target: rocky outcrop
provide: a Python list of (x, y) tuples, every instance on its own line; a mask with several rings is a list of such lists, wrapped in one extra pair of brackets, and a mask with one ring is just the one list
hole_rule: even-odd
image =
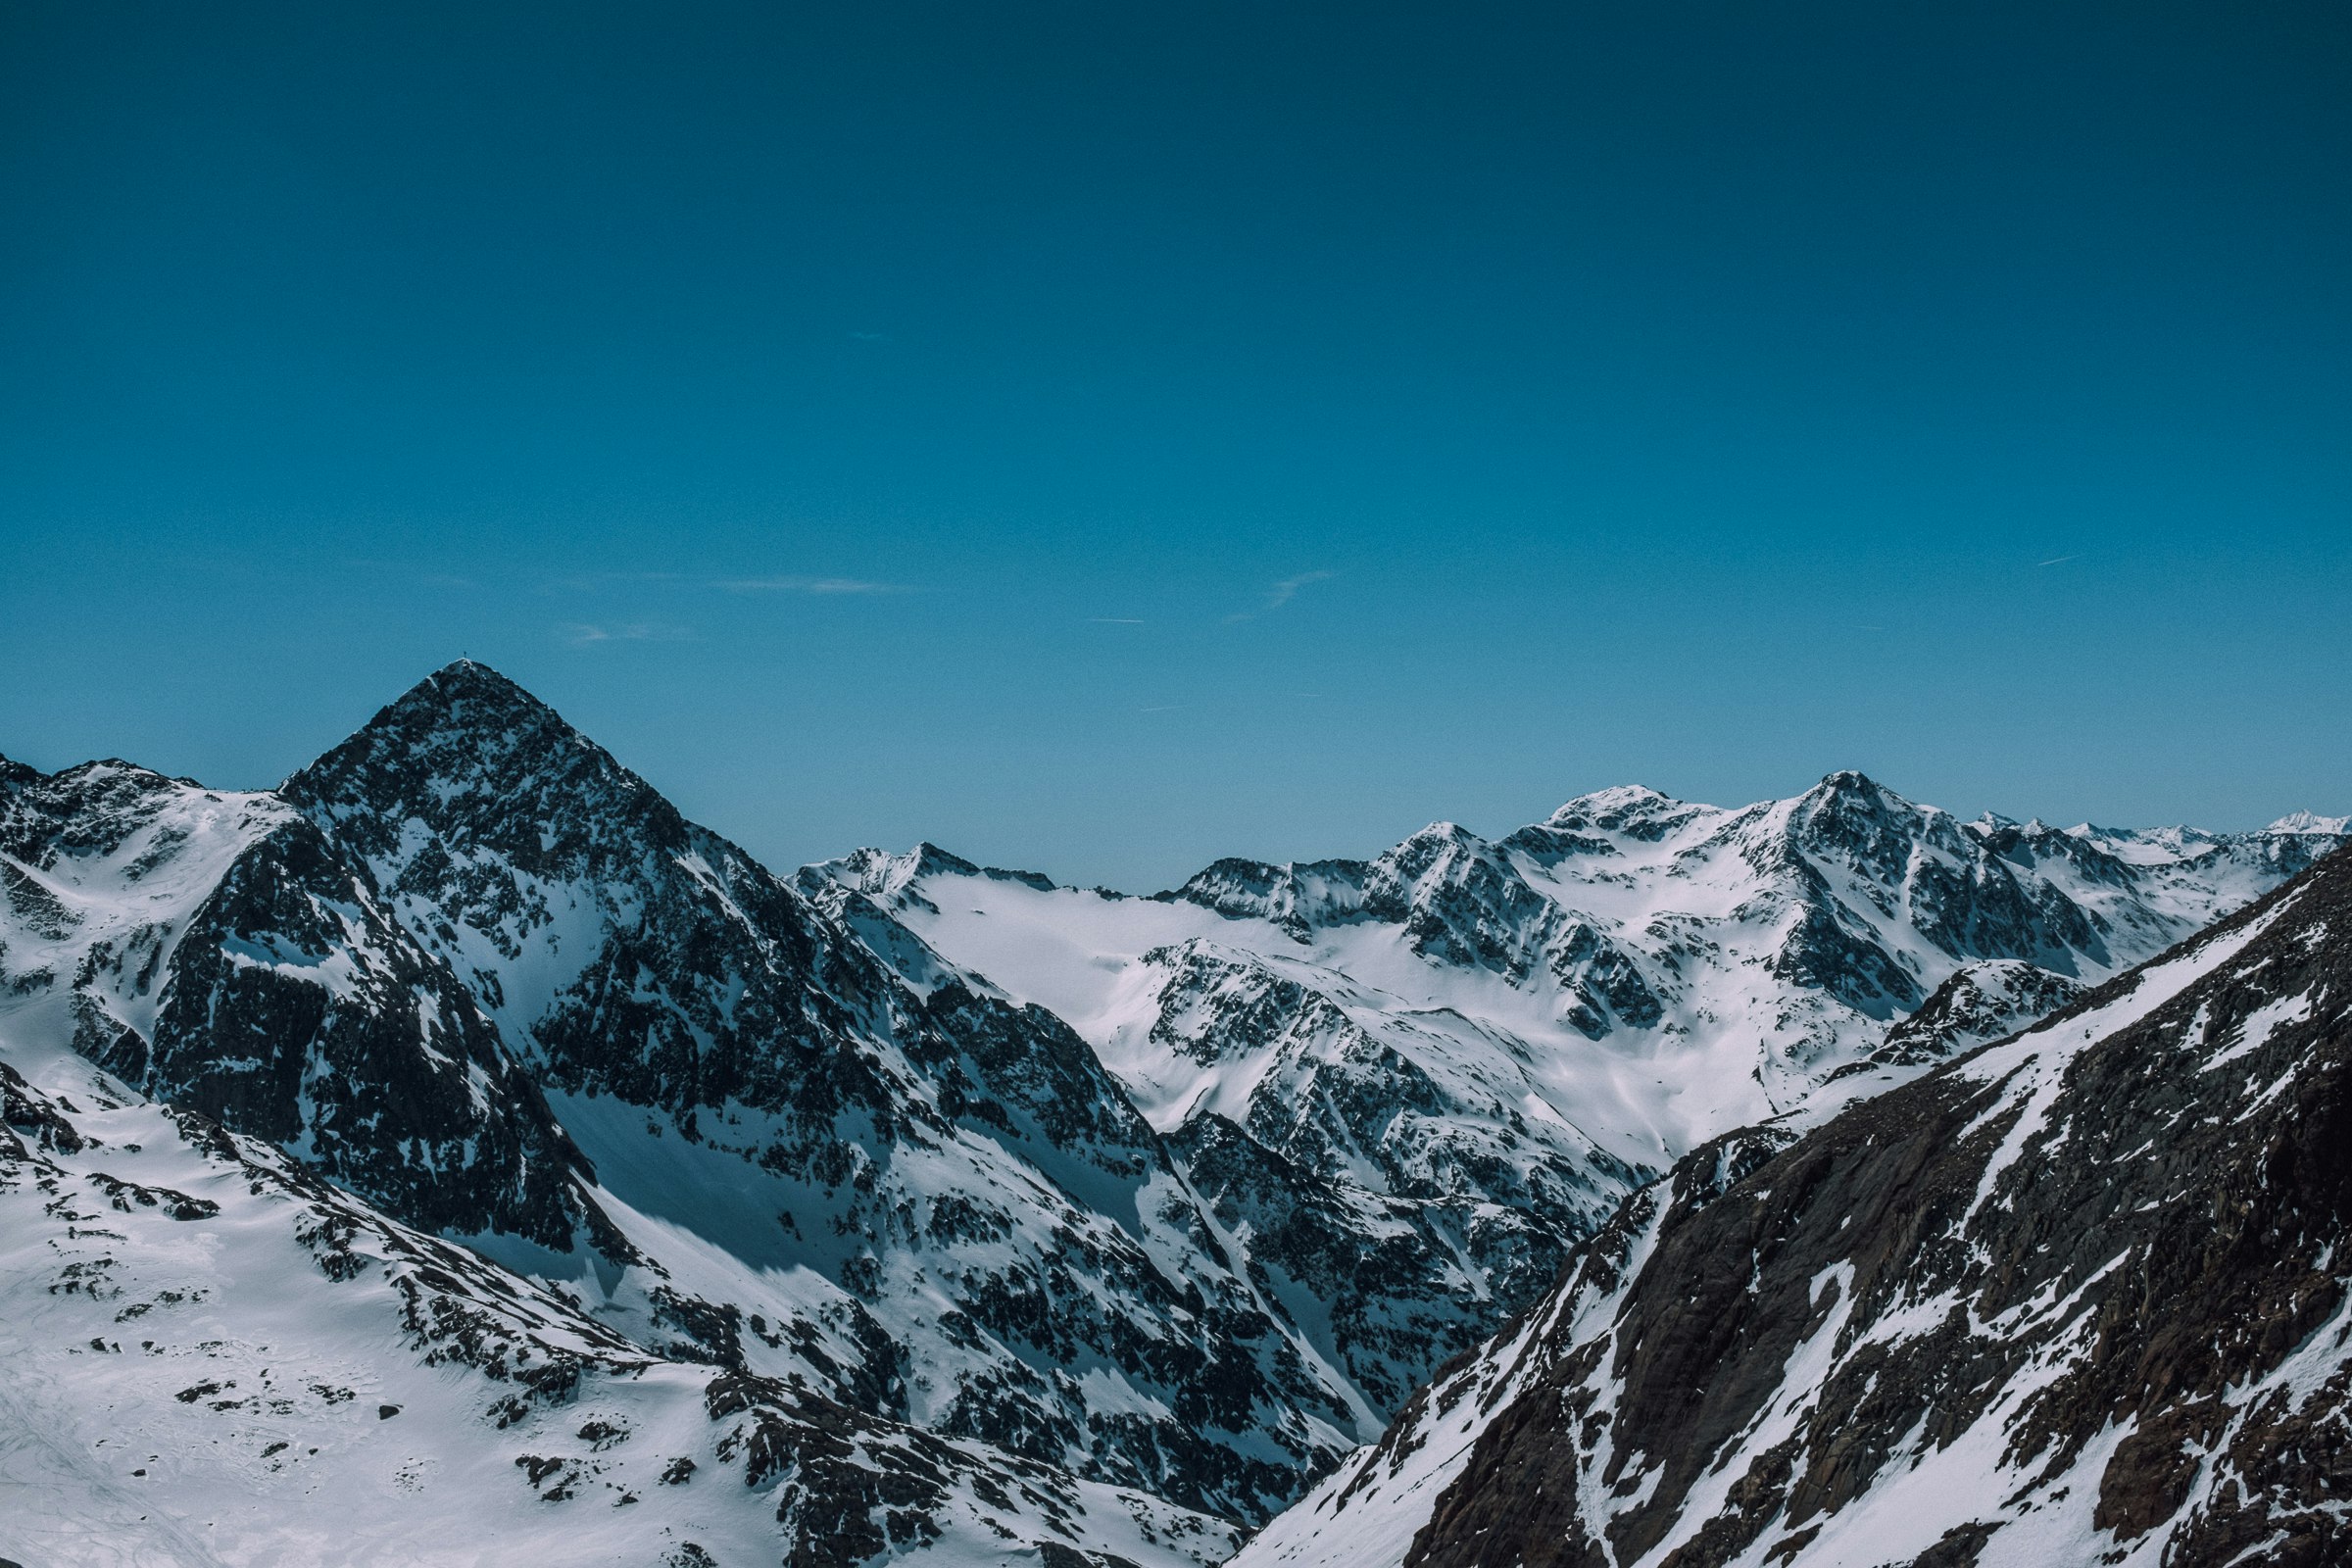
[(128, 1086), (299, 1152), (317, 1171), (432, 1230), (508, 1233), (550, 1248), (604, 1245), (627, 1252), (584, 1189), (592, 1173), (468, 991), (385, 911), (365, 875), (341, 861), (314, 826), (270, 796), (223, 794), (115, 761), (41, 775), (20, 768), (0, 791), (0, 869), (12, 892), (0, 941), (0, 1020), (21, 1039), (61, 1038)]

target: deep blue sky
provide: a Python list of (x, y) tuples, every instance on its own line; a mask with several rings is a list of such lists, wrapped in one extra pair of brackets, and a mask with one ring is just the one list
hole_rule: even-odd
[(1331, 6), (139, 6), (73, 2), (0, 12), (0, 752), (48, 767), (110, 753), (226, 785), (270, 783), (461, 651), (530, 685), (701, 817), (779, 863), (916, 838), (1078, 880), (1164, 886), (1216, 854), (1367, 854), (1434, 816), (1500, 832), (1584, 790), (1631, 780), (1724, 804), (1790, 793), (1841, 765), (1959, 810), (2248, 827), (2294, 807), (2352, 810), (2352, 12), (2339, 4)]

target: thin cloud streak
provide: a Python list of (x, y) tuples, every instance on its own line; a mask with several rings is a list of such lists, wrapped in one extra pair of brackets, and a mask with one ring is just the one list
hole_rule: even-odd
[(571, 573), (551, 579), (543, 585), (542, 592), (589, 592), (613, 584), (675, 581), (679, 574), (668, 571), (596, 571)]
[(844, 577), (813, 577), (797, 575), (720, 580), (712, 585), (730, 593), (792, 593), (821, 596), (886, 595), (912, 592), (910, 586)]
[(2037, 567), (2044, 567), (2051, 566), (2080, 559), (2080, 555), (2067, 555), (2036, 563)]
[(612, 626), (589, 623), (568, 623), (557, 628), (570, 646), (585, 647), (607, 642), (683, 641), (696, 640), (696, 634), (690, 627), (653, 623), (629, 623)]
[(1334, 574), (1327, 570), (1314, 570), (1281, 581), (1275, 585), (1264, 608), (1267, 612), (1280, 608), (1294, 599), (1300, 588), (1309, 584), (1331, 578)]
[(1264, 603), (1257, 611), (1238, 612), (1226, 617), (1228, 623), (1250, 619), (1279, 610), (1291, 602), (1302, 587), (1332, 578), (1335, 574), (1328, 570), (1312, 570), (1279, 581), (1272, 586)]

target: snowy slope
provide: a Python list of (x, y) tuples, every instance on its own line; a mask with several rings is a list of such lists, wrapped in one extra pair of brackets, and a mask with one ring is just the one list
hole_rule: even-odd
[(48, 1081), (28, 1082), (0, 1032), (0, 1558), (44, 1565), (288, 1563), (808, 1565), (919, 1559), (957, 1567), (1017, 1561), (1101, 1562), (1078, 1547), (1159, 1568), (1215, 1562), (1234, 1538), (1225, 1523), (883, 1420), (744, 1371), (654, 1358), (569, 1302), (465, 1250), (398, 1225), (261, 1144), (233, 1137), (200, 1116), (143, 1102), (74, 1058), (31, 1053)]
[(1725, 810), (1626, 788), (1574, 800), (1545, 821), (1491, 843), (1453, 824), (1434, 824), (1374, 860), (1284, 865), (1221, 860), (1174, 892), (1147, 899), (1056, 887), (1041, 875), (984, 870), (927, 845), (901, 857), (866, 850), (814, 869), (867, 895), (941, 953), (1070, 1021), (1170, 1141), (1267, 1288), (1296, 1301), (1319, 1348), (1384, 1411), (1548, 1285), (1567, 1253), (1628, 1191), (1708, 1138), (1796, 1109), (1832, 1083), (1839, 1103), (2013, 1028), (2249, 901), (2343, 840), (2328, 820), (2292, 819), (2259, 835), (2057, 831), (1991, 818), (1968, 825), (1846, 772), (1794, 799)]
[(1491, 1346), (1415, 1400), (1391, 1431), (1250, 1542), (1235, 1568), (1470, 1564), (1783, 1565), (2328, 1562), (2352, 1550), (2340, 1498), (2352, 1478), (2352, 1321), (2343, 1140), (2352, 1123), (2352, 858), (2342, 858), (2017, 1036), (1825, 1120), (1818, 1111), (1704, 1148), (1628, 1204), (1581, 1254), (1576, 1274)]

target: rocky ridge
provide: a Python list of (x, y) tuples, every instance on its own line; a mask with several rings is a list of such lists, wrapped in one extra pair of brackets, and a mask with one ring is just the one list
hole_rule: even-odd
[(1072, 1022), (1163, 1134), (1264, 1290), (1292, 1301), (1322, 1352), (1384, 1413), (1547, 1288), (1570, 1253), (1625, 1196), (1705, 1140), (1807, 1106), (1887, 1088), (1969, 1047), (2008, 1033), (2273, 887), (2345, 840), (2329, 819), (2290, 818), (2260, 834), (2064, 830), (1989, 817), (1970, 824), (1841, 772), (1795, 799), (1726, 810), (1633, 788), (1595, 793), (1497, 841), (1437, 823), (1376, 858), (1279, 865), (1229, 859), (1150, 900), (1056, 887), (1041, 875), (983, 869), (927, 844), (905, 856), (865, 850), (821, 867), (953, 957)]
[(585, 1190), (591, 1174), (529, 1076), (518, 1069), (469, 992), (390, 915), (364, 875), (341, 861), (308, 821), (271, 794), (217, 792), (115, 760), (43, 775), (15, 764), (0, 774), (0, 872), (7, 919), (0, 923), (0, 1025), (19, 1041), (67, 1043), (129, 1087), (299, 1152), (314, 1169), (433, 1230), (511, 1233), (547, 1247), (620, 1245)]

